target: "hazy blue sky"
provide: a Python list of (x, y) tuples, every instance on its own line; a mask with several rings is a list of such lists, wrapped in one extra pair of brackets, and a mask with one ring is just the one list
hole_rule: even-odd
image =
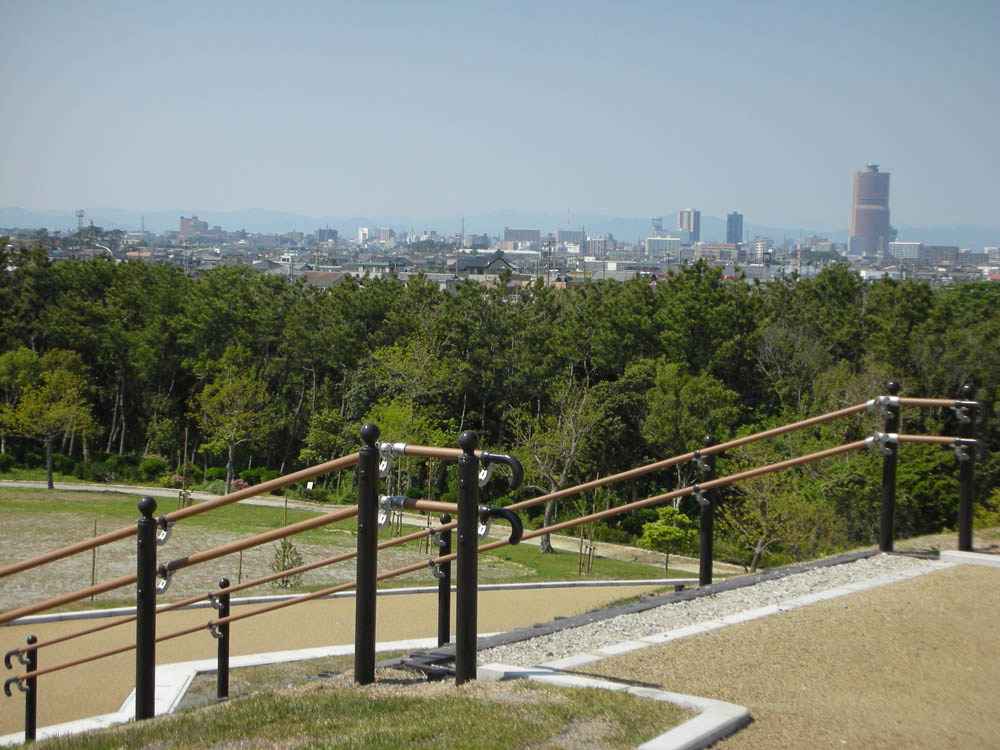
[(891, 173), (892, 221), (898, 225), (965, 223), (996, 225), (1000, 160), (1000, 1), (978, 2), (472, 2), (54, 2), (50, 0), (0, 0), (0, 168), (0, 206), (46, 209), (98, 206), (143, 210), (272, 208), (321, 216), (439, 216), (507, 209), (651, 217), (694, 206), (713, 216), (740, 209), (748, 221), (825, 229), (848, 226), (853, 172), (874, 161)]

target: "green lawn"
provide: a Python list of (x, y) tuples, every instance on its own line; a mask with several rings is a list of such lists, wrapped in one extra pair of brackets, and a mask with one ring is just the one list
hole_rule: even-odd
[(37, 746), (48, 749), (97, 750), (161, 747), (175, 750), (246, 747), (316, 748), (353, 748), (369, 750), (398, 750), (402, 748), (447, 748), (513, 750), (528, 747), (544, 750), (573, 747), (633, 748), (686, 720), (692, 715), (670, 704), (599, 689), (561, 689), (520, 681), (509, 683), (469, 683), (461, 685), (396, 682), (355, 688), (334, 680), (321, 680), (292, 690), (258, 692), (241, 699), (112, 729), (45, 741)]

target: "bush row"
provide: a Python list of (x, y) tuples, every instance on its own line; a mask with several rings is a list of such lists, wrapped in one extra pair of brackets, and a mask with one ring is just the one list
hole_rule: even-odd
[[(183, 480), (166, 460), (157, 456), (142, 457), (131, 455), (92, 453), (85, 461), (83, 457), (54, 453), (53, 458), (53, 473), (79, 478), (85, 481), (102, 482), (115, 481), (178, 484)], [(6, 473), (16, 468), (41, 469), (45, 468), (45, 456), (35, 451), (27, 451), (19, 459), (14, 454), (6, 453), (0, 454), (0, 473)], [(199, 465), (189, 464), (187, 470), (189, 484), (220, 480), (224, 482), (226, 477), (226, 467), (209, 467), (206, 472)], [(257, 467), (239, 472), (238, 477), (248, 485), (255, 485), (279, 477), (280, 471)]]

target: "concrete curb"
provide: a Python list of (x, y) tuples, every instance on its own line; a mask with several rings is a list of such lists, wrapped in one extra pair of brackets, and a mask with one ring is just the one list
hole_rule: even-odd
[(1000, 568), (1000, 555), (996, 555), (963, 551), (951, 550), (940, 551), (939, 559), (944, 562), (967, 564), (980, 566)]
[(638, 750), (694, 750), (707, 747), (741, 728), (751, 720), (750, 711), (744, 707), (721, 701), (648, 688), (632, 686), (608, 681), (563, 674), (543, 667), (523, 668), (500, 664), (490, 664), (477, 669), (477, 679), (484, 680), (526, 679), (540, 683), (572, 688), (593, 688), (624, 692), (638, 697), (667, 702), (685, 709), (698, 712), (697, 716), (640, 745)]

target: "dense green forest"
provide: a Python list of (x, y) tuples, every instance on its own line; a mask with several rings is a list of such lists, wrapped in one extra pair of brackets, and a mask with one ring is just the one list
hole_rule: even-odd
[[(759, 285), (722, 278), (720, 269), (697, 263), (661, 280), (594, 281), (563, 290), (536, 284), (515, 292), (468, 283), (452, 294), (421, 278), (348, 280), (326, 291), (229, 265), (192, 279), (176, 269), (137, 262), (49, 262), (44, 252), (3, 245), (0, 280), (0, 470), (43, 461), (48, 446), (58, 470), (94, 479), (132, 478), (177, 483), (186, 443), (191, 480), (252, 481), (357, 450), (359, 425), (373, 420), (387, 441), (455, 446), (460, 430), (475, 429), (485, 448), (516, 453), (526, 467), (526, 487), (514, 498), (503, 498), (501, 481), (484, 489), (491, 503), (521, 499), (694, 449), (706, 433), (722, 440), (866, 401), (884, 393), (887, 380), (901, 382), (903, 395), (955, 398), (964, 383), (973, 382), (984, 406), (976, 433), (992, 447), (998, 435), (996, 399), (1000, 365), (1000, 284), (978, 283), (933, 289), (920, 283), (883, 280), (868, 284), (844, 266), (832, 266), (811, 280), (788, 280)], [(717, 544), (722, 556), (748, 562), (756, 549), (770, 563), (816, 555), (876, 538), (881, 456), (850, 454), (738, 485), (722, 497)], [(946, 448), (906, 445), (900, 449), (898, 536), (935, 532), (955, 525), (957, 504), (956, 457)], [(729, 453), (718, 460), (721, 474), (866, 437), (882, 423), (877, 410)], [(563, 515), (620, 504), (697, 481), (696, 469), (687, 465), (564, 501), (553, 511)], [(454, 482), (447, 468), (413, 460), (395, 475), (411, 492), (442, 496)], [(957, 434), (950, 411), (904, 409), (903, 432)], [(976, 466), (980, 517), (995, 509), (1000, 463), (986, 453)], [(594, 530), (598, 538), (627, 541), (658, 513), (648, 510), (615, 518)], [(324, 488), (330, 498), (350, 493), (349, 478)], [(677, 510), (696, 519), (695, 502), (684, 500)]]

